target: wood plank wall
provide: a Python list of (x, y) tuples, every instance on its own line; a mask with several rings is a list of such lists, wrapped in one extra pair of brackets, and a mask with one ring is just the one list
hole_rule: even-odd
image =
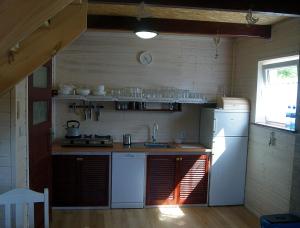
[[(11, 189), (13, 185), (12, 174), (12, 166), (11, 141), (11, 125), (10, 127), (11, 121), (11, 90), (0, 97), (0, 194), (1, 194)], [(3, 208), (0, 208), (0, 227), (4, 227), (4, 212)]]
[(12, 106), (14, 103), (15, 108), (12, 108), (12, 119), (15, 131), (14, 138), (12, 138), (15, 148), (14, 162), (15, 162), (14, 166), (15, 174), (15, 186), (20, 188), (23, 187), (28, 187), (28, 168), (29, 164), (28, 157), (29, 157), (28, 152), (28, 144), (27, 146), (28, 138), (28, 99), (27, 82), (27, 78), (23, 80), (15, 86), (15, 98), (12, 103)]
[(11, 115), (10, 117), (11, 109), (11, 92), (9, 91), (4, 95), (0, 97), (0, 194), (10, 189), (12, 185), (12, 167), (11, 146), (11, 125), (10, 127), (11, 119)]
[(298, 133), (295, 138), (295, 148), (293, 166), (293, 170), (291, 194), (291, 203), (290, 208), (291, 212), (292, 212), (300, 216), (300, 136)]
[[(297, 194), (293, 186), (296, 178), (292, 179), (292, 175), (300, 177), (299, 169), (300, 163), (295, 163), (293, 169), (294, 151), (299, 154), (295, 147), (295, 135), (253, 125), (251, 125), (250, 130), (248, 160), (246, 190), (246, 205), (249, 209), (257, 214), (284, 213), (290, 210), (295, 210), (294, 202), (299, 202), (299, 190)], [(272, 33), (272, 39), (268, 40), (254, 39), (238, 39), (236, 43), (236, 66), (234, 82), (234, 95), (239, 96), (250, 98), (252, 111), (251, 116), (251, 121), (254, 122), (256, 101), (257, 71), (258, 60), (261, 60), (296, 54), (300, 49), (300, 19), (292, 19), (273, 26)], [(268, 142), (271, 131), (275, 131), (276, 145), (269, 147)], [(294, 199), (290, 199), (291, 195), (295, 195)]]
[[(71, 83), (92, 86), (102, 84), (108, 87), (124, 87), (137, 86), (146, 88), (173, 87), (198, 90), (208, 97), (212, 102), (217, 96), (223, 94), (223, 87), (229, 93), (232, 61), (232, 39), (221, 39), (219, 50), (219, 58), (215, 59), (215, 48), (212, 37), (181, 36), (161, 35), (151, 40), (143, 40), (138, 38), (132, 33), (102, 32), (88, 31), (64, 50), (56, 56), (56, 75), (55, 84)], [(100, 122), (88, 121), (82, 123), (82, 131), (86, 133), (91, 132), (108, 133), (113, 135), (117, 141), (121, 141), (122, 133), (133, 133), (133, 140), (141, 141), (149, 139), (154, 119), (159, 125), (159, 140), (170, 141), (183, 131), (188, 141), (198, 141), (199, 108), (192, 105), (183, 105), (183, 113), (142, 113), (116, 112), (111, 105), (106, 105)], [(56, 126), (56, 137), (64, 137), (65, 131), (62, 126), (66, 120), (79, 117), (70, 113), (66, 107), (68, 103), (56, 102), (55, 113), (57, 117)], [(153, 63), (148, 66), (141, 65), (137, 60), (140, 51), (150, 51), (153, 56)]]
[[(27, 133), (27, 79), (24, 79), (8, 92), (1, 96), (0, 97), (0, 194), (16, 187), (23, 188), (28, 186), (28, 166)], [(4, 227), (3, 212), (0, 207), (0, 227)], [(25, 215), (24, 213), (25, 219), (27, 219)]]

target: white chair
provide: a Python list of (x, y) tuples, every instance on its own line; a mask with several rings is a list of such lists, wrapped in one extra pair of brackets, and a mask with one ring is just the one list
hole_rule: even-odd
[(24, 227), (24, 206), (28, 204), (29, 227), (34, 227), (34, 203), (44, 202), (44, 224), (45, 228), (49, 228), (49, 213), (48, 194), (48, 190), (49, 189), (45, 188), (43, 193), (36, 192), (29, 189), (22, 188), (18, 188), (7, 192), (0, 195), (0, 204), (5, 206), (4, 216), (5, 220), (5, 228), (12, 228), (11, 206), (16, 204), (16, 227)]

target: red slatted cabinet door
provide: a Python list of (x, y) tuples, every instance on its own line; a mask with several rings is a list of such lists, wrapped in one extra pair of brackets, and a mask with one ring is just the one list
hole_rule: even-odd
[(176, 156), (172, 156), (168, 155), (167, 156), (157, 155), (151, 155), (147, 157), (147, 175), (146, 198), (146, 205), (169, 205), (176, 204), (176, 193), (177, 195), (176, 188)]
[(208, 178), (208, 166), (209, 164), (207, 155), (196, 156), (192, 155), (186, 155), (181, 157), (178, 176), (180, 182), (179, 187), (179, 195), (177, 203), (180, 204), (207, 204)]
[(53, 206), (74, 206), (78, 205), (78, 184), (77, 169), (78, 169), (76, 160), (77, 156), (67, 155), (58, 155), (53, 157)]
[(79, 181), (80, 185), (79, 188), (80, 206), (108, 206), (109, 194), (108, 195), (109, 187), (109, 155), (104, 155), (102, 156), (81, 156), (76, 158), (78, 163), (80, 164), (79, 176), (80, 180)]

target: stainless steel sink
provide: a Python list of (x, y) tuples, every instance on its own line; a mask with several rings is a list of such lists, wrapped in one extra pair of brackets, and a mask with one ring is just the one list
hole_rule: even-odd
[(135, 148), (173, 148), (174, 146), (174, 145), (167, 143), (158, 143), (146, 142), (144, 143), (133, 143), (128, 147)]
[(170, 144), (166, 143), (154, 143), (148, 142), (150, 143), (146, 142), (148, 143), (144, 143), (144, 146), (148, 148), (171, 148), (172, 146)]
[(175, 148), (177, 147), (169, 143), (158, 143), (160, 142), (154, 143), (150, 142), (146, 142), (144, 143), (133, 143), (129, 146), (127, 147), (132, 148), (137, 148), (135, 149), (142, 148)]

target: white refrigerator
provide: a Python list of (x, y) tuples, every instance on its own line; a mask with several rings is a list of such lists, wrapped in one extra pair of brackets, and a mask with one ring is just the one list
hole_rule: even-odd
[(212, 160), (210, 172), (209, 201), (209, 206), (234, 205), (239, 205), (244, 204), (245, 181), (246, 171), (247, 150), (248, 138), (249, 112), (245, 111), (227, 110), (204, 108), (201, 109), (200, 128), (200, 143), (209, 148), (212, 148)]

